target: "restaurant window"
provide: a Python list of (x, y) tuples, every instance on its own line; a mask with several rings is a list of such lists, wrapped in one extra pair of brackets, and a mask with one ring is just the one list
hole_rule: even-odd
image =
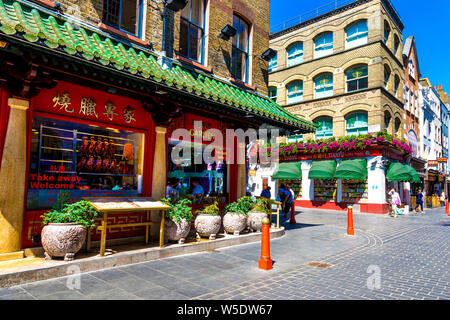
[(103, 0), (103, 15), (102, 22), (117, 29), (131, 34), (136, 36), (140, 38), (142, 33), (143, 0)]
[(231, 72), (233, 78), (244, 82), (248, 82), (248, 75), (249, 53), (249, 26), (243, 19), (236, 15), (233, 15), (233, 26), (237, 31), (236, 35), (233, 37), (232, 44), (232, 53)]
[(314, 41), (314, 58), (317, 58), (329, 55), (333, 53), (333, 33), (331, 32), (327, 32), (317, 37)]
[(270, 87), (269, 90), (269, 97), (272, 101), (276, 103), (277, 101), (277, 88), (275, 87)]
[(356, 112), (345, 117), (346, 129), (346, 135), (354, 135), (358, 136), (359, 135), (368, 134), (368, 113), (366, 112)]
[(179, 50), (181, 55), (198, 62), (203, 63), (204, 41), (204, 34), (205, 4), (205, 0), (190, 0), (181, 12), (180, 25), (180, 33)]
[(368, 180), (363, 181), (357, 180), (342, 180), (342, 201), (348, 203), (363, 203), (368, 202)]
[(287, 51), (287, 67), (294, 66), (302, 63), (303, 61), (303, 44), (302, 42), (298, 42), (288, 47), (286, 51)]
[(368, 25), (367, 20), (362, 20), (364, 21), (359, 21), (355, 23), (354, 23), (346, 29), (346, 49), (348, 49), (362, 45), (367, 44), (368, 42)]
[(333, 76), (330, 72), (329, 74), (324, 74), (317, 76), (314, 80), (315, 97), (316, 99), (320, 98), (329, 97), (333, 95)]
[(351, 92), (369, 88), (368, 87), (368, 66), (366, 65), (361, 65), (352, 68), (347, 71), (346, 74), (347, 92)]
[(301, 81), (295, 81), (287, 85), (287, 104), (291, 104), (298, 103), (303, 101), (303, 82)]
[(336, 200), (337, 190), (337, 180), (333, 179), (318, 179), (314, 180), (314, 200), (317, 201), (327, 202), (331, 202)]
[(321, 117), (315, 120), (314, 119), (314, 124), (318, 125), (320, 126), (316, 129), (316, 133), (315, 135), (316, 139), (322, 139), (331, 138), (333, 135), (333, 119), (330, 117)]
[[(187, 156), (179, 161), (172, 159), (172, 150), (182, 141), (174, 139), (169, 139), (168, 166), (168, 180), (175, 180), (179, 182), (179, 197), (193, 200), (194, 204), (212, 204), (216, 201), (220, 204), (224, 204), (228, 202), (228, 193), (227, 164), (224, 157), (225, 151), (216, 149), (222, 155), (212, 154), (222, 160), (216, 161), (204, 161), (202, 158), (208, 145), (192, 143), (191, 156)], [(194, 187), (198, 189), (197, 184), (200, 185), (203, 192), (203, 197), (194, 199), (192, 194)], [(201, 164), (196, 164), (195, 159), (199, 157), (202, 159)]]
[(144, 141), (144, 135), (136, 132), (103, 127), (41, 117), (35, 117), (33, 121), (31, 142), (30, 163), (28, 182), (27, 209), (34, 210), (49, 209), (55, 205), (60, 192), (69, 193), (71, 202), (79, 201), (83, 197), (135, 197), (141, 193), (139, 182), (142, 178), (143, 171)]
[(277, 52), (274, 57), (269, 60), (269, 63), (268, 72), (272, 72), (277, 70), (277, 58), (278, 60)]

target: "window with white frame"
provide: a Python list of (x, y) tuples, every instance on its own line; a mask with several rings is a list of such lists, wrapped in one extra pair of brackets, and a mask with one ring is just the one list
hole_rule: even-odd
[(303, 63), (303, 44), (302, 42), (298, 42), (288, 47), (286, 51), (287, 53), (287, 67), (293, 66), (296, 65)]
[(384, 86), (386, 90), (389, 90), (389, 84), (391, 72), (388, 66), (385, 66), (384, 69)]
[(397, 35), (395, 35), (394, 40), (394, 54), (397, 55), (397, 52), (400, 45), (400, 41)]
[(368, 42), (368, 34), (369, 36), (368, 28), (368, 24), (367, 20), (362, 20), (364, 21), (359, 21), (355, 23), (354, 23), (345, 30), (346, 34), (346, 49), (352, 48), (355, 47), (369, 43)]
[(332, 32), (328, 32), (318, 36), (314, 41), (314, 58), (318, 58), (329, 55), (333, 53), (333, 34)]
[(250, 27), (242, 18), (237, 15), (233, 15), (233, 26), (237, 31), (236, 35), (233, 37), (232, 44), (232, 50), (231, 73), (233, 78), (244, 82), (248, 82), (249, 48), (249, 37)]
[(287, 104), (289, 104), (298, 103), (303, 101), (303, 82), (301, 81), (294, 81), (287, 85)]
[(179, 53), (183, 56), (198, 62), (203, 63), (204, 49), (204, 36), (205, 4), (205, 0), (189, 0), (189, 2), (181, 12), (180, 25), (180, 30)]
[(399, 90), (400, 80), (398, 76), (396, 76), (395, 79), (394, 83), (395, 97), (399, 98)]
[(368, 88), (368, 66), (366, 65), (359, 65), (349, 69), (346, 73), (346, 84), (347, 92), (351, 92)]
[(316, 99), (320, 98), (329, 97), (333, 95), (333, 74), (329, 73), (325, 73), (327, 74), (322, 74), (318, 76), (314, 79), (314, 96)]
[(316, 129), (316, 131), (315, 135), (316, 139), (322, 139), (331, 138), (333, 135), (333, 121), (332, 117), (326, 116), (317, 119), (313, 121), (314, 123), (315, 124), (320, 126)]

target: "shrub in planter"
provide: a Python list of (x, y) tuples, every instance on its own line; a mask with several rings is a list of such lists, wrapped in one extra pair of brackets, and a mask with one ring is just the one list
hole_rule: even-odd
[(206, 207), (201, 211), (197, 211), (198, 215), (196, 216), (194, 224), (197, 234), (197, 238), (205, 237), (209, 237), (210, 240), (214, 240), (221, 227), (222, 220), (220, 215), (220, 211), (218, 207), (218, 203), (216, 202), (211, 205)]
[(179, 244), (183, 244), (190, 231), (192, 218), (193, 218), (191, 208), (189, 205), (193, 202), (187, 199), (180, 200), (174, 203), (169, 199), (162, 199), (161, 201), (165, 204), (171, 206), (171, 209), (166, 211), (165, 217), (169, 220), (165, 220), (165, 236), (166, 240), (173, 241), (178, 241)]
[(244, 211), (238, 202), (234, 202), (227, 205), (224, 210), (225, 215), (223, 217), (223, 224), (225, 232), (235, 234), (233, 235), (238, 235), (246, 228), (247, 224), (247, 212)]
[(259, 199), (257, 202), (256, 206), (249, 212), (247, 222), (247, 227), (251, 230), (260, 232), (262, 228), (262, 223), (263, 219), (267, 217), (267, 216), (270, 212), (271, 209), (266, 199)]
[(44, 227), (41, 233), (41, 239), (43, 247), (45, 251), (45, 259), (51, 259), (54, 257), (64, 257), (64, 260), (69, 261), (74, 259), (74, 255), (81, 249), (85, 241), (88, 228), (95, 228), (95, 219), (98, 215), (97, 211), (86, 201), (80, 201), (75, 203), (63, 205), (61, 209), (54, 209), (42, 215)]

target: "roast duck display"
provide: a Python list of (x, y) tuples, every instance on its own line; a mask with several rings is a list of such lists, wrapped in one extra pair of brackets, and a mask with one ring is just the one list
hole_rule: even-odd
[(134, 173), (134, 164), (127, 163), (134, 160), (134, 154), (133, 145), (130, 143), (126, 143), (123, 147), (122, 161), (119, 161), (115, 158), (120, 156), (116, 154), (116, 144), (114, 139), (90, 136), (92, 137), (83, 136), (78, 152), (79, 153), (78, 158), (80, 159), (77, 163), (77, 172), (124, 174), (128, 175)]

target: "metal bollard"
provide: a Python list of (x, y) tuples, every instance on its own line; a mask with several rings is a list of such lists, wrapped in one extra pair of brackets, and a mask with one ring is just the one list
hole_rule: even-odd
[(291, 213), (290, 224), (296, 224), (295, 215), (295, 202), (293, 202), (291, 208)]
[(263, 270), (271, 270), (272, 268), (273, 262), (270, 256), (270, 222), (268, 218), (264, 218), (262, 222), (262, 228), (261, 232), (262, 236), (261, 249), (261, 256), (259, 260), (259, 268)]
[(352, 236), (354, 235), (353, 218), (353, 208), (352, 206), (348, 206), (348, 223), (347, 234)]

